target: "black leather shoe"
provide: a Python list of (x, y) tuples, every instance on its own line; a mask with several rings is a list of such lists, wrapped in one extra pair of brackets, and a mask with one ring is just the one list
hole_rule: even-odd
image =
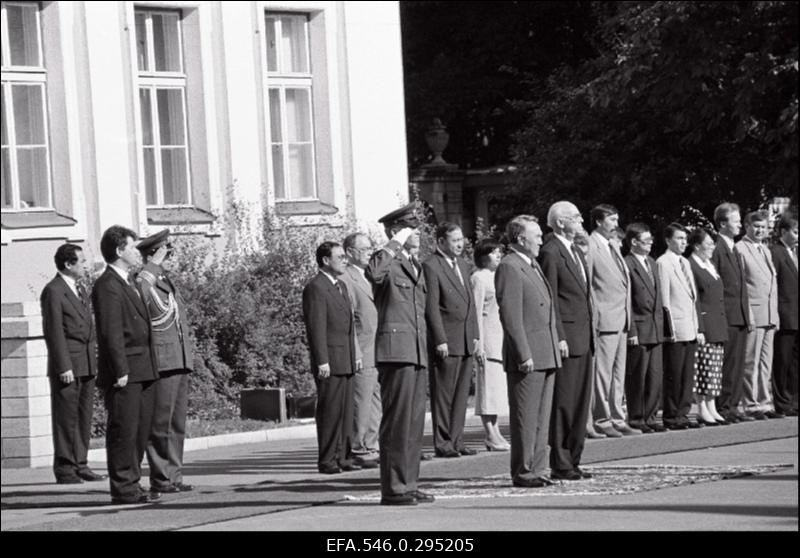
[(788, 409), (784, 414), (788, 417), (797, 417), (798, 415), (798, 410), (796, 409)]
[(740, 413), (736, 413), (735, 417), (738, 422), (750, 422), (756, 420), (755, 418), (746, 414)]
[(404, 494), (400, 495), (384, 496), (381, 499), (381, 505), (387, 505), (408, 506), (417, 505), (418, 501), (415, 497), (409, 494)]
[(541, 478), (519, 478), (512, 481), (513, 486), (517, 487), (532, 488), (540, 488), (546, 486), (544, 480)]
[(362, 468), (361, 466), (354, 463), (346, 463), (344, 464), (340, 464), (340, 469), (343, 471), (348, 472), (361, 470)]
[(758, 412), (749, 413), (747, 416), (753, 420), (768, 420), (769, 417), (764, 412), (756, 411)]
[(456, 458), (461, 456), (461, 453), (455, 450), (449, 450), (445, 451), (436, 451), (436, 457), (445, 458)]
[(687, 425), (689, 429), (697, 429), (701, 428), (705, 426), (704, 422), (699, 422), (699, 421), (703, 419), (698, 419), (698, 422), (689, 421)]
[[(698, 425), (703, 426), (719, 426), (719, 423), (715, 421), (707, 421), (704, 419), (698, 416), (697, 421)], [(690, 429), (691, 427), (691, 422), (690, 424)]]
[(642, 424), (637, 426), (634, 428), (640, 429), (643, 434), (647, 434), (655, 432), (648, 425)]
[(690, 428), (688, 423), (665, 423), (665, 425), (666, 429), (671, 430), (681, 430)]
[(577, 467), (576, 466), (575, 471), (584, 479), (589, 479), (593, 477), (593, 474), (583, 470), (581, 468)]
[(550, 477), (553, 480), (569, 480), (567, 481), (581, 480), (582, 476), (580, 473), (574, 470), (560, 470), (552, 470)]
[(545, 487), (554, 485), (555, 483), (549, 479), (544, 477), (539, 477), (539, 481), (540, 479), (543, 483), (543, 487), (544, 485)]
[(84, 481), (76, 475), (76, 476), (61, 477), (56, 479), (56, 483), (61, 485), (70, 484), (83, 484)]
[(470, 456), (477, 455), (477, 450), (471, 448), (465, 447), (458, 450), (458, 454), (465, 456)]
[(86, 481), (99, 481), (107, 479), (107, 475), (103, 474), (98, 474), (89, 469), (84, 470), (76, 472), (77, 476)]
[(663, 426), (657, 423), (651, 423), (646, 426), (653, 432), (665, 432), (667, 429)]
[(430, 503), (435, 501), (435, 497), (428, 493), (423, 492), (418, 490), (406, 493), (406, 495), (409, 495), (416, 499), (417, 502), (422, 503)]
[(159, 492), (164, 494), (179, 493), (181, 490), (176, 485), (172, 484), (168, 485), (158, 488), (151, 488), (151, 492)]
[(336, 474), (341, 473), (341, 468), (337, 465), (325, 465), (318, 467), (318, 471), (323, 474)]
[(142, 491), (128, 495), (118, 496), (110, 498), (113, 504), (121, 504), (125, 505), (140, 504), (145, 504), (157, 501), (161, 498), (161, 494), (156, 491), (152, 491), (149, 493)]
[(379, 468), (379, 460), (358, 460), (353, 462), (359, 466), (363, 469), (372, 469)]
[(786, 418), (786, 415), (777, 411), (769, 410), (764, 413), (767, 418), (772, 419), (781, 419)]
[(193, 485), (186, 484), (182, 482), (177, 482), (179, 483), (174, 483), (173, 486), (177, 487), (180, 492), (187, 492), (195, 490)]

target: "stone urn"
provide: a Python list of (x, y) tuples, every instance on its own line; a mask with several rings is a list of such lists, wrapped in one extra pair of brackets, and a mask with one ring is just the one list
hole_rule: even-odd
[(434, 156), (430, 164), (433, 165), (447, 165), (446, 161), (442, 157), (442, 153), (447, 147), (449, 140), (449, 134), (439, 118), (434, 118), (430, 127), (426, 130), (425, 137), (428, 147)]

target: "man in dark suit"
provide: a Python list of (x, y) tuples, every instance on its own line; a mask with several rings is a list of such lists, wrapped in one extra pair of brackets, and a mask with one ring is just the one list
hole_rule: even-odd
[(548, 212), (547, 220), (554, 233), (541, 249), (539, 259), (545, 276), (555, 297), (558, 335), (562, 366), (555, 375), (553, 406), (550, 430), (550, 453), (551, 479), (577, 480), (591, 477), (590, 473), (581, 470), (579, 466), (585, 442), (587, 418), (591, 396), (592, 355), (593, 351), (592, 316), (588, 269), (583, 253), (573, 245), (574, 234), (582, 228), (582, 217), (577, 207), (570, 202), (560, 201), (552, 205)]
[(311, 367), (318, 393), (316, 416), (318, 447), (318, 470), (325, 475), (362, 469), (352, 461), (353, 377), (362, 364), (356, 353), (355, 328), (347, 287), (339, 278), (345, 271), (346, 256), (340, 244), (333, 242), (324, 242), (316, 249), (316, 261), (321, 271), (309, 281), (303, 292), (303, 312), (310, 355)]
[(377, 323), (377, 315), (371, 283), (366, 279), (365, 270), (372, 252), (372, 243), (366, 234), (356, 232), (349, 235), (343, 240), (343, 247), (349, 260), (341, 279), (347, 286), (355, 321), (357, 341), (362, 361), (362, 367), (354, 377), (353, 439), (352, 450), (354, 462), (364, 468), (377, 468), (379, 459), (378, 435), (381, 417), (381, 403), (377, 369), (375, 365), (375, 338)]
[(773, 259), (777, 274), (778, 290), (779, 329), (775, 337), (773, 359), (772, 384), (773, 396), (776, 412), (791, 416), (797, 416), (798, 412), (798, 262), (797, 258), (798, 224), (796, 213), (788, 211), (781, 216), (777, 228), (781, 238), (771, 247)]
[(663, 303), (655, 273), (657, 263), (649, 255), (653, 242), (652, 234), (648, 226), (642, 223), (633, 223), (627, 227), (625, 243), (630, 247), (630, 253), (624, 258), (631, 273), (632, 321), (629, 333), (629, 345), (627, 353), (625, 387), (629, 425), (645, 433), (660, 432), (667, 430), (655, 420), (662, 398), (663, 367), (662, 344), (664, 340), (663, 329)]
[(471, 285), (468, 280), (469, 270), (466, 264), (460, 257), (464, 247), (463, 234), (460, 227), (454, 223), (444, 222), (436, 228), (437, 251), (422, 264), (427, 287), (426, 316), (430, 342), (435, 351), (432, 356), (433, 364), (429, 372), (434, 446), (436, 456), (450, 458), (462, 455), (475, 455), (477, 451), (465, 446), (463, 438), (473, 361), (472, 357), (478, 346), (478, 326)]
[(194, 348), (183, 298), (164, 268), (162, 263), (171, 255), (172, 247), (169, 241), (169, 230), (165, 229), (141, 241), (137, 247), (144, 259), (145, 263), (137, 278), (137, 285), (150, 315), (153, 346), (160, 380), (155, 384), (154, 407), (151, 432), (147, 447), (151, 489), (164, 493), (184, 492), (193, 490), (193, 486), (183, 482), (182, 468), (188, 398), (189, 373), (193, 370)]
[(96, 338), (89, 299), (84, 286), (80, 283), (86, 276), (86, 259), (80, 246), (73, 244), (63, 244), (57, 250), (54, 258), (58, 273), (44, 288), (40, 298), (43, 322), (43, 332), (48, 351), (48, 374), (50, 389), (54, 458), (53, 468), (57, 484), (78, 484), (86, 480), (93, 481), (105, 479), (105, 475), (96, 474), (89, 468), (87, 460), (91, 429), (96, 370)]
[(536, 259), (542, 243), (542, 231), (535, 217), (520, 215), (510, 221), (506, 229), (510, 250), (500, 263), (495, 276), (496, 295), (503, 332), (503, 364), (507, 377), (510, 413), (511, 452), (510, 461), (513, 486), (528, 487), (543, 487), (553, 482), (543, 476), (548, 464), (548, 440), (555, 373), (561, 364), (555, 300), (547, 281)]
[(728, 324), (728, 340), (724, 345), (721, 392), (716, 401), (717, 410), (725, 420), (732, 423), (755, 420), (738, 410), (743, 397), (744, 383), (744, 366), (748, 332), (754, 328), (741, 258), (735, 247), (734, 240), (740, 233), (742, 225), (740, 210), (736, 203), (721, 203), (715, 210), (714, 218), (719, 234), (711, 260), (723, 281), (725, 311)]
[(105, 231), (100, 243), (101, 252), (108, 266), (94, 284), (92, 296), (98, 334), (99, 364), (98, 385), (104, 392), (107, 415), (106, 445), (112, 502), (123, 504), (144, 503), (160, 499), (160, 493), (152, 488), (149, 494), (138, 485), (141, 475), (140, 465), (144, 456), (150, 432), (155, 390), (155, 382), (158, 378), (157, 367), (151, 345), (150, 318), (146, 307), (130, 276), (130, 271), (140, 263), (141, 257), (136, 247), (137, 235), (130, 229), (116, 225)]
[(383, 414), (379, 434), (382, 505), (415, 505), (419, 502), (432, 502), (434, 497), (417, 489), (425, 415), (427, 352), (427, 334), (425, 320), (425, 279), (420, 265), (409, 253), (406, 247), (407, 241), (418, 234), (417, 203), (412, 203), (381, 218), (389, 242), (373, 254), (366, 269), (366, 277), (372, 283), (378, 312), (378, 323), (375, 347), (375, 357), (378, 370)]

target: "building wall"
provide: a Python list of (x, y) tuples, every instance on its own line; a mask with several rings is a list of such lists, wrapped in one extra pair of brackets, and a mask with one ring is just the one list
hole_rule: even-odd
[[(408, 201), (399, 9), (398, 2), (251, 2), (140, 2), (135, 7), (177, 8), (190, 15), (191, 28), (184, 32), (184, 55), (194, 66), (192, 90), (203, 112), (189, 115), (193, 127), (203, 131), (197, 138), (189, 134), (190, 149), (202, 152), (203, 210), (219, 214), (231, 198), (250, 205), (255, 226), (264, 207), (275, 206), (274, 185), (268, 156), (270, 132), (266, 107), (264, 28), (264, 10), (310, 14), (312, 30), (315, 85), (324, 95), (315, 99), (315, 112), (325, 115), (314, 124), (326, 134), (317, 140), (318, 172), (330, 189), (330, 204), (316, 213), (313, 209), (288, 214), (297, 223), (339, 222), (343, 217), (355, 217), (366, 227), (374, 227), (377, 217)], [(69, 183), (65, 216), (58, 225), (7, 228), (7, 211), (3, 211), (2, 246), (2, 303), (34, 300), (54, 271), (52, 253), (64, 240), (81, 243), (90, 259), (102, 266), (98, 245), (101, 232), (113, 224), (126, 225), (145, 236), (167, 226), (190, 233), (217, 236), (223, 232), (217, 222), (154, 219), (145, 201), (137, 84), (134, 2), (43, 2), (42, 19), (46, 23), (48, 94), (59, 101), (65, 114), (51, 115), (51, 144), (64, 151), (53, 164), (53, 173)]]

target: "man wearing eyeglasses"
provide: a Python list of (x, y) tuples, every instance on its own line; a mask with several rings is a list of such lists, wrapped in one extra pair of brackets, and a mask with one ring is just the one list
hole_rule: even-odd
[(629, 425), (645, 433), (662, 432), (666, 429), (655, 420), (659, 409), (662, 392), (663, 367), (662, 363), (663, 321), (662, 299), (655, 273), (656, 263), (649, 255), (653, 244), (652, 234), (648, 226), (642, 223), (632, 223), (627, 227), (625, 241), (630, 248), (630, 253), (624, 258), (630, 270), (632, 309), (633, 319), (628, 333), (629, 343), (626, 360), (625, 390)]
[(354, 315), (357, 339), (362, 357), (362, 368), (355, 373), (353, 391), (353, 429), (352, 450), (354, 463), (364, 468), (378, 468), (379, 454), (378, 438), (381, 415), (381, 400), (377, 369), (375, 365), (375, 338), (378, 318), (372, 286), (366, 278), (365, 270), (372, 252), (372, 244), (368, 236), (362, 233), (357, 232), (348, 235), (342, 243), (348, 259), (348, 264), (339, 280), (346, 284)]

